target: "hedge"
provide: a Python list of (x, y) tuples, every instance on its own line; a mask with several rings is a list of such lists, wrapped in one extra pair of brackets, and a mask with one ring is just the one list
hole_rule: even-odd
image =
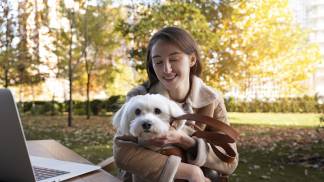
[[(324, 104), (319, 104), (316, 97), (303, 96), (305, 97), (289, 98), (280, 98), (274, 101), (266, 100), (260, 101), (262, 100), (243, 101), (245, 100), (236, 100), (232, 97), (225, 99), (225, 103), (226, 107), (229, 112), (269, 112), (310, 113), (324, 113)], [(62, 114), (68, 111), (68, 102), (62, 103), (54, 101), (36, 101), (34, 102), (28, 102), (18, 103), (19, 109), (24, 113), (29, 113), (35, 115), (55, 115)], [(91, 115), (105, 115), (108, 111), (113, 113), (117, 111), (125, 101), (125, 96), (118, 95), (116, 96), (112, 96), (105, 100), (91, 100), (90, 105)], [(73, 101), (73, 110), (74, 114), (79, 115), (86, 115), (86, 101)]]

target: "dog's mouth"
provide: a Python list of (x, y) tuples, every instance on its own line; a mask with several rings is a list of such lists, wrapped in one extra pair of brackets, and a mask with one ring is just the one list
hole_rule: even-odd
[(150, 133), (151, 132), (150, 129), (144, 129), (143, 132), (146, 133)]

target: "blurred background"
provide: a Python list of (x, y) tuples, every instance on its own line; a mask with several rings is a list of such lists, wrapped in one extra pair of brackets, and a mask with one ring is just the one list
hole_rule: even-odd
[(178, 0), (174, 1), (164, 0), (114, 0), (0, 0), (0, 86), (11, 89), (15, 95), (28, 139), (55, 139), (96, 163), (111, 155), (111, 139), (114, 133), (110, 121), (111, 115), (125, 102), (125, 95), (129, 90), (147, 79), (145, 68), (146, 47), (150, 37), (157, 31), (166, 26), (177, 26), (185, 29), (192, 34), (199, 44), (203, 67), (202, 79), (223, 94), (231, 123), (241, 132), (241, 138), (238, 143), (241, 159), (238, 169), (232, 176), (233, 181), (301, 181), (307, 178), (317, 182), (324, 178), (324, 129), (324, 118), (324, 0)]

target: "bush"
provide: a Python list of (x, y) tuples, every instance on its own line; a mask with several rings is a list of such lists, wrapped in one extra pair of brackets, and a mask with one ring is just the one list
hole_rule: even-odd
[(51, 102), (43, 101), (35, 101), (33, 102), (27, 102), (19, 103), (17, 104), (19, 108), (20, 111), (26, 114), (39, 115), (57, 115), (61, 113), (62, 113), (64, 104), (54, 101), (55, 102), (49, 101)]
[(91, 101), (90, 104), (90, 109), (94, 116), (95, 115), (99, 115), (99, 113), (103, 112), (101, 111), (105, 109), (105, 102), (101, 100), (96, 99), (96, 100)]
[[(289, 112), (316, 113), (320, 113), (324, 112), (324, 104), (319, 104), (316, 97), (303, 96), (305, 97), (293, 98), (280, 98), (275, 101), (266, 100), (262, 101), (260, 100), (244, 101), (236, 100), (232, 97), (226, 99), (225, 102), (226, 107), (229, 112)], [(61, 114), (68, 111), (68, 102), (63, 103), (48, 101), (49, 102), (41, 101), (35, 101), (34, 103), (28, 102), (18, 103), (19, 109), (21, 112), (38, 115), (54, 115)], [(124, 104), (125, 100), (125, 96), (122, 95), (110, 96), (107, 100), (94, 100), (90, 102), (90, 110), (93, 115), (99, 115), (106, 114), (106, 112), (115, 112)], [(73, 110), (74, 114), (79, 115), (86, 115), (86, 101), (73, 101)]]
[[(68, 100), (63, 103), (60, 103), (56, 101), (35, 101), (33, 102), (27, 102), (17, 103), (20, 112), (22, 112), (26, 114), (39, 115), (54, 115), (63, 114), (64, 112), (68, 112), (69, 104)], [(106, 100), (94, 100), (90, 101), (90, 110), (93, 115), (97, 115), (104, 114), (107, 112), (116, 112), (122, 105), (125, 101), (125, 96), (119, 95), (115, 96), (111, 96)], [(87, 108), (86, 101), (73, 101), (73, 113), (77, 115), (84, 115), (87, 113), (86, 110)]]
[(126, 97), (123, 95), (117, 95), (115, 96), (111, 96), (106, 102), (106, 107), (105, 107), (108, 112), (116, 112), (125, 102)]

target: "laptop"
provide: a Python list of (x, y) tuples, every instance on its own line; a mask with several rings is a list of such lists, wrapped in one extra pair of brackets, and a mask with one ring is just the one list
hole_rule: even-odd
[(34, 181), (45, 182), (62, 181), (68, 179), (90, 172), (100, 169), (99, 166), (90, 165), (64, 161), (41, 157), (31, 156), (28, 153), (26, 142), (20, 118), (14, 98), (9, 89), (0, 89), (0, 181), (13, 181), (36, 182)]

